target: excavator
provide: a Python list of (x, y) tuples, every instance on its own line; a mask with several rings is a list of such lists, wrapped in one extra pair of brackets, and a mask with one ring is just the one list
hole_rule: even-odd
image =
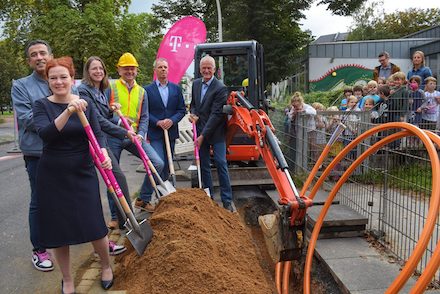
[[(260, 216), (258, 221), (263, 230), (268, 250), (275, 264), (275, 277), (278, 288), (283, 270), (284, 284), (288, 283), (288, 276), (290, 272), (291, 261), (300, 259), (304, 247), (305, 231), (305, 217), (308, 208), (312, 206), (312, 200), (299, 194), (289, 172), (289, 167), (279, 145), (275, 130), (267, 113), (270, 104), (265, 95), (264, 86), (264, 53), (263, 46), (256, 41), (247, 41), (199, 44), (195, 48), (195, 78), (200, 77), (199, 69), (200, 59), (207, 54), (213, 57), (219, 63), (217, 75), (229, 89), (230, 94), (223, 110), (228, 116), (226, 138), (228, 162), (253, 162), (262, 164), (268, 172), (272, 181), (278, 192), (278, 196), (271, 200), (277, 211), (268, 215)], [(287, 288), (288, 284), (282, 287)], [(246, 84), (242, 84), (246, 79)]]
[[(400, 272), (385, 293), (390, 294), (399, 293), (414, 271), (424, 255), (436, 224), (440, 208), (440, 182), (435, 180), (440, 176), (440, 162), (435, 145), (440, 146), (440, 137), (432, 132), (421, 129), (405, 122), (390, 122), (375, 126), (361, 134), (350, 143), (330, 162), (316, 182), (312, 186), (313, 179), (335, 140), (340, 136), (345, 127), (343, 118), (329, 140), (308, 176), (300, 192), (296, 188), (289, 173), (289, 167), (278, 143), (274, 128), (267, 114), (270, 106), (264, 92), (264, 53), (262, 45), (255, 41), (242, 41), (238, 42), (208, 43), (195, 46), (195, 78), (200, 77), (199, 69), (200, 59), (207, 54), (215, 58), (219, 66), (217, 75), (231, 91), (223, 110), (228, 116), (226, 137), (227, 149), (227, 158), (230, 163), (245, 162), (249, 164), (239, 166), (245, 169), (252, 166), (248, 163), (259, 163), (264, 166), (277, 190), (277, 197), (269, 197), (275, 209), (273, 213), (258, 216), (258, 222), (261, 226), (269, 254), (275, 263), (275, 283), (279, 294), (289, 294), (289, 278), (293, 261), (301, 258), (305, 244), (305, 220), (307, 209), (313, 205), (312, 200), (330, 172), (346, 155), (365, 139), (384, 131), (395, 130), (391, 134), (371, 146), (356, 159), (346, 170), (332, 189), (321, 211), (308, 241), (304, 270), (304, 294), (310, 294), (310, 276), (313, 254), (322, 224), (332, 202), (341, 187), (356, 168), (368, 157), (387, 144), (403, 137), (416, 136), (421, 139), (429, 155), (432, 173), (432, 188), (428, 216), (416, 246)], [(423, 293), (427, 286), (438, 271), (440, 263), (440, 245), (438, 245), (427, 265), (409, 293)], [(261, 182), (260, 174), (252, 178)], [(310, 186), (312, 191), (305, 194)]]

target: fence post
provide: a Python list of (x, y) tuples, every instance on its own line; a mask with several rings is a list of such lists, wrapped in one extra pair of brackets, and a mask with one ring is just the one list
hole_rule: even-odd
[(15, 109), (13, 108), (12, 107), (14, 118), (13, 122), (14, 132), (14, 144), (13, 148), (7, 151), (7, 153), (21, 153), (21, 151), (19, 147), (19, 141), (18, 143), (19, 138), (18, 133), (18, 123)]

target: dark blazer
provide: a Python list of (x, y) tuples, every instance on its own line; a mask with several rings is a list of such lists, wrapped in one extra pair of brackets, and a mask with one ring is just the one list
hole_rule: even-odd
[(127, 134), (127, 130), (117, 125), (110, 121), (113, 117), (113, 113), (110, 109), (107, 103), (103, 103), (98, 100), (95, 95), (94, 88), (91, 86), (82, 83), (78, 87), (79, 96), (82, 98), (88, 98), (94, 102), (94, 105), (97, 111), (96, 112), (98, 119), (100, 125), (103, 132), (107, 134), (120, 139), (124, 139)]
[(168, 82), (168, 87), (169, 95), (167, 105), (164, 105), (155, 80), (154, 82), (144, 88), (147, 92), (149, 108), (149, 119), (148, 138), (152, 140), (156, 140), (160, 139), (163, 140), (163, 129), (156, 125), (158, 121), (168, 118), (173, 121), (173, 126), (168, 130), (169, 134), (170, 140), (174, 140), (179, 137), (178, 126), (178, 122), (184, 117), (186, 110), (181, 88), (176, 84)]
[(202, 78), (197, 79), (193, 82), (192, 89), (192, 98), (190, 110), (192, 114), (198, 115), (199, 119), (197, 123), (197, 129), (198, 135), (202, 134), (204, 137), (204, 141), (210, 144), (218, 143), (225, 140), (226, 126), (226, 116), (223, 112), (223, 107), (226, 103), (228, 94), (228, 90), (223, 83), (214, 77), (214, 78), (208, 88), (202, 103), (200, 101), (202, 82)]

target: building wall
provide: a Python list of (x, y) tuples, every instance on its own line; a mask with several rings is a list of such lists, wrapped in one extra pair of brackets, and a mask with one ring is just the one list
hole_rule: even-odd
[(309, 75), (309, 91), (325, 91), (338, 89), (346, 85), (363, 84), (372, 78), (372, 72), (374, 68), (379, 65), (377, 55), (381, 52), (386, 51), (390, 53), (391, 57), (391, 61), (399, 66), (403, 72), (407, 73), (411, 67), (411, 48), (423, 46), (434, 41), (428, 37), (420, 39), (372, 40), (374, 41), (341, 42), (323, 43), (310, 45), (308, 49), (309, 55), (308, 65)]
[[(309, 91), (323, 91), (336, 90), (342, 88), (346, 85), (365, 85), (368, 81), (372, 79), (374, 66), (375, 67), (379, 65), (377, 58), (309, 58)], [(407, 73), (411, 67), (411, 59), (391, 59), (391, 62), (399, 66), (403, 72)]]

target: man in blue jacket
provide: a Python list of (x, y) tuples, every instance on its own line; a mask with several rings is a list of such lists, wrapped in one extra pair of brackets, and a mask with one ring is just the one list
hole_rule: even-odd
[(33, 248), (32, 261), (35, 268), (41, 271), (51, 271), (54, 267), (49, 255), (46, 250), (39, 245), (38, 208), (35, 187), (36, 175), (38, 163), (42, 153), (43, 144), (34, 127), (32, 107), (35, 101), (41, 98), (51, 95), (47, 80), (45, 71), (47, 62), (53, 58), (51, 47), (45, 40), (33, 40), (28, 43), (25, 50), (26, 59), (33, 72), (29, 75), (13, 82), (11, 93), (13, 103), (17, 118), (19, 135), (19, 144), (24, 158), (25, 164), (29, 179), (31, 191), (31, 197), (29, 207), (29, 223), (30, 237)]
[(166, 149), (164, 141), (164, 130), (168, 131), (169, 135), (172, 155), (174, 153), (175, 141), (179, 136), (178, 123), (185, 115), (185, 104), (181, 89), (178, 85), (168, 81), (168, 61), (164, 58), (158, 58), (154, 63), (154, 71), (157, 79), (145, 88), (148, 96), (149, 114), (148, 138), (151, 145), (164, 162), (164, 168), (161, 174), (161, 178), (165, 180), (169, 178), (169, 165), (166, 153)]

